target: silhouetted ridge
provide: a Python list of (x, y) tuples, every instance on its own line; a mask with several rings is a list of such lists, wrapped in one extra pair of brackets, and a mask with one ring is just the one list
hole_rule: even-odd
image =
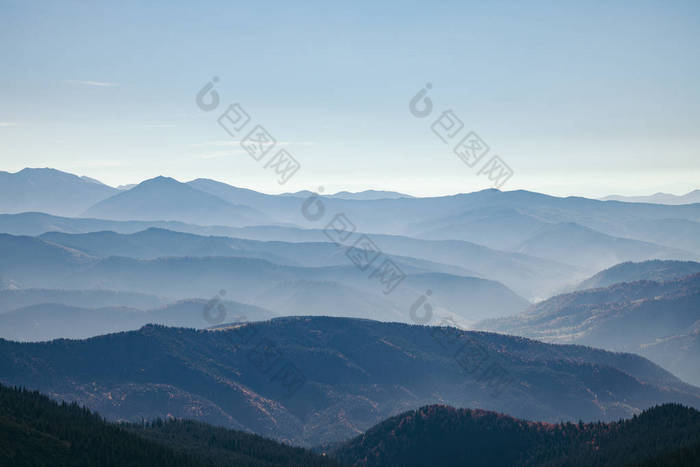
[(291, 447), (247, 433), (228, 430), (190, 421), (174, 420), (115, 425), (104, 421), (99, 415), (76, 404), (56, 403), (40, 393), (0, 385), (0, 464), (10, 466), (105, 466), (202, 467), (227, 466), (234, 467), (333, 466), (337, 463), (302, 449)]
[(671, 459), (685, 455), (676, 451), (696, 448), (700, 440), (700, 412), (677, 404), (668, 404), (649, 409), (630, 419), (611, 423), (580, 423), (549, 424), (520, 420), (497, 413), (432, 405), (388, 419), (352, 440), (330, 451), (341, 462), (357, 466), (490, 466), (617, 466), (634, 464), (655, 459), (662, 460), (668, 455)]
[(557, 346), (515, 337), (443, 327), (430, 327), (357, 319), (305, 316), (219, 327), (209, 331), (148, 325), (138, 330), (80, 340), (60, 340), (44, 343), (19, 343), (0, 340), (0, 381), (6, 384), (20, 384), (87, 405), (110, 419), (136, 421), (171, 415), (254, 432), (283, 441), (309, 446), (344, 440), (395, 414), (440, 400), (453, 406), (470, 406), (542, 421), (616, 419), (631, 416), (644, 408), (670, 401), (700, 407), (700, 389), (687, 385), (642, 357), (575, 346)]

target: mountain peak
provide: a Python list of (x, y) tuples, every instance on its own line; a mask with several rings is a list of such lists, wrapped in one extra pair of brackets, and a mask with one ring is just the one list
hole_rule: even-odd
[(61, 216), (75, 216), (82, 212), (88, 207), (112, 195), (117, 190), (92, 179), (88, 179), (52, 168), (37, 168), (27, 167), (15, 173), (0, 172), (0, 212), (11, 213), (38, 211)]
[(265, 217), (262, 213), (246, 205), (234, 205), (215, 195), (206, 192), (170, 177), (158, 176), (142, 182), (130, 190), (122, 191), (90, 207), (83, 215), (94, 217), (118, 220), (179, 220), (185, 222), (204, 225), (232, 225), (249, 224), (263, 221)]
[(61, 171), (56, 169), (47, 167), (39, 168), (26, 167), (16, 173), (19, 174), (43, 173), (63, 174), (70, 175), (66, 172)]
[(133, 192), (167, 190), (180, 190), (184, 191), (195, 190), (194, 188), (171, 177), (162, 176), (158, 176), (142, 181), (131, 188), (122, 192), (122, 194), (128, 192)]
[(176, 184), (183, 185), (182, 183), (171, 177), (168, 177), (160, 175), (153, 178), (143, 181), (138, 185), (151, 184)]

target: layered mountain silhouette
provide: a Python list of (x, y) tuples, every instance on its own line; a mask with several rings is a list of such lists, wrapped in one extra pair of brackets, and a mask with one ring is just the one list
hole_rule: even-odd
[[(535, 338), (549, 342), (576, 343), (614, 350), (631, 351), (647, 356), (692, 384), (700, 384), (697, 368), (697, 332), (700, 321), (700, 272), (683, 278), (660, 281), (643, 280), (619, 283), (603, 288), (588, 289), (558, 296), (537, 304), (522, 315), (479, 323), (480, 328)], [(638, 275), (655, 277), (666, 274), (672, 277), (680, 270), (696, 267), (698, 263), (667, 263), (651, 262), (638, 265), (621, 265), (598, 275), (596, 281), (629, 277), (628, 268), (638, 268)]]
[(84, 404), (111, 419), (140, 421), (170, 414), (175, 417), (193, 418), (224, 426), (241, 428), (281, 440), (308, 445), (338, 441), (357, 435), (388, 416), (414, 409), (436, 400), (455, 406), (476, 406), (520, 417), (554, 422), (562, 420), (616, 420), (665, 401), (700, 407), (700, 389), (687, 385), (642, 357), (575, 346), (559, 346), (502, 335), (459, 331), (453, 328), (414, 326), (344, 318), (298, 317), (224, 327), (209, 331), (147, 326), (138, 331), (107, 335), (79, 341), (59, 340), (46, 343), (19, 343), (0, 340), (0, 380), (7, 385), (20, 384), (49, 393), (54, 397)]
[(409, 226), (409, 232), (415, 237), (434, 240), (462, 239), (498, 249), (512, 249), (533, 236), (550, 224), (531, 215), (524, 214), (516, 209), (508, 207), (489, 207), (487, 208), (478, 208), (458, 213), (451, 213), (446, 217), (432, 219)]
[(281, 196), (271, 195), (262, 193), (249, 189), (237, 187), (224, 183), (209, 179), (203, 179), (199, 178), (186, 183), (188, 185), (201, 191), (217, 197), (232, 204), (247, 205), (267, 213), (271, 213), (275, 215), (279, 214), (276, 210), (283, 209), (294, 210), (299, 209), (299, 199)]
[[(383, 300), (372, 297), (385, 297), (383, 285), (368, 269), (364, 271), (354, 266), (343, 250), (327, 243), (313, 245), (273, 245), (271, 250), (265, 252), (263, 243), (201, 237), (169, 232), (148, 231), (134, 236), (124, 236), (102, 233), (73, 236), (50, 234), (46, 239), (0, 234), (0, 253), (6, 253), (6, 260), (0, 264), (0, 274), (26, 288), (67, 289), (107, 289), (150, 294), (177, 299), (211, 297), (220, 290), (227, 290), (231, 299), (251, 303), (282, 282), (301, 280), (305, 283), (334, 282), (358, 291), (366, 303), (390, 302), (399, 313), (385, 309), (379, 316), (372, 307), (367, 318), (409, 321), (408, 308), (427, 290), (434, 292), (431, 300), (436, 308), (442, 308), (471, 322), (491, 317), (506, 316), (526, 309), (530, 303), (497, 281), (430, 271), (428, 263), (395, 258), (406, 274), (400, 286)], [(255, 256), (264, 256), (274, 260), (287, 253), (296, 259), (310, 258), (317, 253), (316, 263), (327, 264), (329, 254), (337, 266), (293, 266), (272, 262)], [(237, 244), (256, 247), (262, 254), (250, 250), (240, 253), (227, 249)], [(161, 253), (198, 253), (205, 256), (158, 256)], [(319, 303), (332, 303), (331, 290), (325, 298), (319, 297)], [(56, 242), (74, 245), (84, 244), (85, 252)], [(131, 251), (132, 257), (108, 256), (113, 253), (127, 254)], [(158, 258), (143, 260), (138, 255)], [(357, 317), (358, 309), (351, 313)]]
[[(176, 254), (194, 250), (199, 245), (203, 245), (197, 255), (209, 249), (211, 253), (226, 251), (226, 255), (255, 256), (286, 264), (328, 265), (349, 263), (343, 248), (338, 248), (322, 230), (275, 226), (255, 226), (240, 228), (221, 226), (204, 227), (176, 222), (111, 221), (92, 219), (71, 219), (30, 213), (14, 215), (0, 215), (0, 230), (17, 235), (37, 235), (49, 232), (91, 233), (82, 237), (63, 236), (53, 233), (45, 238), (102, 255), (111, 254), (137, 256), (147, 250), (141, 257)], [(573, 266), (526, 255), (496, 250), (465, 241), (430, 241), (395, 235), (370, 234), (371, 238), (384, 253), (397, 256), (397, 262), (427, 271), (434, 271), (496, 279), (526, 298), (539, 298), (548, 296), (566, 286), (571, 286), (586, 276), (584, 271)], [(127, 238), (107, 232), (133, 234), (151, 228), (210, 236), (231, 237), (235, 239), (196, 239), (154, 231)], [(275, 256), (253, 254), (264, 249)], [(267, 244), (239, 241), (243, 239), (263, 241)], [(322, 254), (307, 254), (309, 247)], [(176, 249), (171, 246), (175, 243), (184, 245)], [(326, 258), (320, 262), (316, 260), (320, 257)], [(166, 246), (159, 246), (161, 239)], [(325, 243), (326, 245), (303, 245)]]
[[(129, 463), (156, 465), (488, 465), (683, 465), (700, 453), (697, 431), (700, 384), (700, 204), (671, 205), (555, 197), (532, 192), (488, 190), (451, 196), (421, 198), (385, 191), (267, 194), (203, 178), (184, 183), (164, 176), (114, 190), (96, 180), (47, 169), (26, 169), (16, 174), (0, 174), (0, 195), (8, 193), (0, 211), (0, 383), (41, 390), (52, 398), (82, 404), (100, 416), (74, 405), (58, 407), (36, 394), (0, 388), (0, 425), (12, 440), (0, 444), (0, 455), (19, 460), (28, 449), (35, 464), (79, 457), (87, 466)], [(364, 236), (380, 251), (371, 264), (357, 263), (370, 257), (374, 249), (347, 250)], [(381, 268), (388, 263), (399, 267), (401, 280), (390, 289)], [(352, 231), (347, 245), (333, 236), (339, 219)], [(317, 450), (322, 456), (287, 447), (242, 431)], [(47, 416), (66, 429), (51, 429)], [(471, 327), (510, 334), (463, 330)]]
[(207, 235), (234, 236), (239, 232), (244, 232), (248, 230), (227, 226), (216, 225), (212, 226), (203, 226), (176, 221), (120, 221), (101, 219), (64, 217), (34, 212), (15, 214), (0, 214), (0, 231), (7, 234), (35, 236), (50, 232), (75, 233), (90, 233), (104, 231), (112, 231), (117, 233), (130, 234), (153, 228), (165, 229), (174, 231)]
[(190, 420), (168, 418), (136, 423), (108, 423), (97, 414), (76, 404), (59, 404), (39, 393), (0, 385), (0, 424), (3, 434), (0, 445), (4, 460), (14, 465), (111, 465), (272, 467), (279, 466), (453, 466), (596, 465), (607, 466), (630, 465), (659, 465), (672, 466), (691, 465), (700, 453), (700, 416), (696, 410), (676, 404), (666, 404), (651, 408), (632, 418), (611, 423), (577, 424), (568, 423), (554, 424), (526, 421), (493, 412), (433, 405), (402, 413), (379, 423), (355, 438), (329, 447), (316, 447), (317, 454), (237, 430), (232, 430)]
[[(51, 232), (39, 236), (45, 241), (70, 247), (98, 257), (120, 256), (147, 259), (176, 256), (201, 257), (219, 256), (224, 257), (247, 257), (263, 259), (282, 265), (315, 267), (347, 265), (351, 260), (345, 255), (345, 250), (330, 242), (312, 242), (296, 243), (252, 240), (218, 236), (201, 236), (154, 228), (144, 231), (126, 235), (108, 231), (83, 234), (67, 234)], [(479, 275), (471, 271), (457, 266), (414, 258), (393, 256), (392, 259), (408, 272), (442, 272), (470, 276)]]
[[(317, 196), (309, 192), (290, 195), (270, 195), (207, 179), (198, 179), (184, 184), (166, 177), (157, 177), (125, 190), (112, 192), (98, 199), (86, 195), (72, 185), (61, 188), (62, 195), (92, 203), (81, 215), (97, 219), (55, 219), (29, 214), (0, 218), (0, 228), (7, 233), (38, 234), (53, 230), (71, 233), (111, 230), (130, 234), (153, 226), (191, 233), (285, 241), (308, 234), (293, 230), (301, 227), (314, 230), (314, 241), (327, 241), (319, 236), (335, 215), (343, 213), (359, 231), (394, 236), (393, 240), (383, 239), (382, 249), (391, 254), (435, 261), (435, 256), (424, 254), (436, 245), (426, 242), (419, 256), (416, 242), (409, 251), (396, 244), (409, 237), (414, 241), (462, 241), (461, 249), (488, 248), (522, 264), (518, 267), (477, 268), (463, 257), (448, 264), (473, 271), (483, 277), (500, 281), (528, 299), (542, 299), (601, 269), (621, 262), (654, 259), (700, 260), (700, 204), (669, 205), (604, 201), (573, 197), (561, 198), (525, 191), (503, 192), (491, 189), (473, 193), (427, 198), (405, 197), (390, 193), (370, 193), (378, 196)], [(70, 175), (76, 187), (106, 187), (98, 182)], [(52, 205), (42, 208), (44, 198), (38, 197), (30, 203), (32, 210), (54, 212)], [(304, 214), (309, 202), (315, 207), (322, 206), (321, 219)], [(275, 225), (267, 230), (232, 231), (237, 225), (259, 228), (262, 224)], [(25, 187), (18, 191), (28, 199), (35, 199), (32, 190)], [(10, 212), (29, 209), (15, 202)], [(531, 265), (534, 256), (541, 266)], [(115, 219), (128, 223), (114, 224)], [(263, 237), (276, 233), (276, 238)], [(526, 254), (514, 258), (517, 252)], [(481, 265), (494, 263), (490, 259)]]
[(700, 250), (700, 223), (695, 220), (672, 218), (666, 218), (664, 219), (642, 219), (628, 220), (607, 230), (608, 234), (620, 237), (639, 240), (677, 249), (698, 253)]
[(562, 223), (552, 225), (539, 231), (534, 235), (514, 248), (515, 251), (533, 256), (554, 260), (583, 267), (589, 270), (594, 269), (599, 270), (627, 260), (638, 261), (650, 258), (668, 259), (673, 258), (696, 258), (694, 254), (637, 240), (618, 238), (603, 234), (589, 228), (583, 227), (574, 223)]
[(698, 355), (700, 355), (700, 320), (698, 320), (685, 331), (678, 334), (663, 338), (657, 339), (651, 343), (642, 344), (639, 353), (656, 362), (663, 364), (665, 368), (677, 375), (680, 375), (683, 379), (696, 385), (700, 385), (700, 365), (698, 365)]

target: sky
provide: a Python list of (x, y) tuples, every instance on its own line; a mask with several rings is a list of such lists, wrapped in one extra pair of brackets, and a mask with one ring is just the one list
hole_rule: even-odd
[[(696, 1), (648, 1), (331, 2), (164, 2), (0, 1), (0, 170), (13, 172), (26, 167), (51, 167), (100, 180), (115, 187), (166, 174), (184, 182), (201, 176), (274, 194), (323, 187), (325, 191), (383, 189), (424, 196), (469, 192), (494, 186), (479, 168), (498, 155), (514, 172), (501, 190), (525, 189), (563, 196), (642, 195), (661, 191), (681, 194), (700, 187), (700, 3)], [(452, 152), (456, 142), (473, 131), (489, 146), (489, 153), (471, 168)], [(273, 151), (257, 162), (239, 143), (259, 123), (278, 142)], [(301, 167), (284, 185), (267, 163), (278, 149), (285, 149)], [(251, 118), (240, 134), (229, 135), (217, 121), (236, 102)], [(442, 141), (432, 129), (448, 109), (464, 123), (455, 140)], [(426, 117), (418, 118), (409, 111), (409, 101), (429, 83), (433, 111)], [(210, 111), (200, 109), (195, 95), (214, 78), (220, 105)]]

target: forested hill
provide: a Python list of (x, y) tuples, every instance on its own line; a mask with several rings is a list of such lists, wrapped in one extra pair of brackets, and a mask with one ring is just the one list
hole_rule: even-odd
[(0, 386), (0, 466), (190, 466), (195, 467), (232, 466), (279, 467), (284, 466), (315, 467), (348, 465), (361, 466), (615, 466), (632, 465), (655, 466), (696, 466), (700, 447), (700, 412), (677, 404), (667, 404), (650, 409), (630, 419), (609, 423), (573, 423), (553, 424), (526, 421), (493, 412), (435, 405), (404, 413), (384, 421), (354, 439), (338, 445), (321, 455), (272, 441), (256, 435), (217, 427), (194, 421), (170, 419), (134, 424), (115, 424), (107, 422), (97, 414), (75, 404), (57, 403), (40, 393)]
[(111, 420), (138, 421), (173, 416), (255, 433), (295, 445), (311, 446), (347, 440), (393, 415), (438, 402), (458, 407), (475, 407), (538, 421), (611, 421), (630, 417), (643, 409), (671, 401), (700, 408), (700, 389), (686, 384), (642, 357), (575, 346), (552, 345), (510, 336), (458, 330), (452, 327), (420, 326), (355, 319), (320, 317), (288, 317), (208, 331), (148, 325), (139, 330), (81, 340), (58, 340), (36, 343), (20, 343), (0, 340), (0, 382), (35, 389), (67, 401), (77, 401)]
[(252, 434), (218, 428), (195, 422), (172, 420), (166, 422), (160, 421), (138, 425), (119, 425), (106, 422), (97, 414), (76, 404), (56, 403), (40, 393), (0, 386), (0, 466), (96, 466), (203, 467), (226, 466), (246, 467), (305, 466), (335, 466), (335, 462), (302, 449), (290, 447)]
[(332, 451), (337, 460), (356, 466), (489, 466), (564, 466), (697, 465), (698, 459), (692, 457), (700, 451), (700, 412), (677, 404), (666, 404), (649, 409), (630, 419), (609, 423), (577, 423), (551, 424), (526, 421), (487, 411), (462, 409), (433, 405), (392, 417)]

